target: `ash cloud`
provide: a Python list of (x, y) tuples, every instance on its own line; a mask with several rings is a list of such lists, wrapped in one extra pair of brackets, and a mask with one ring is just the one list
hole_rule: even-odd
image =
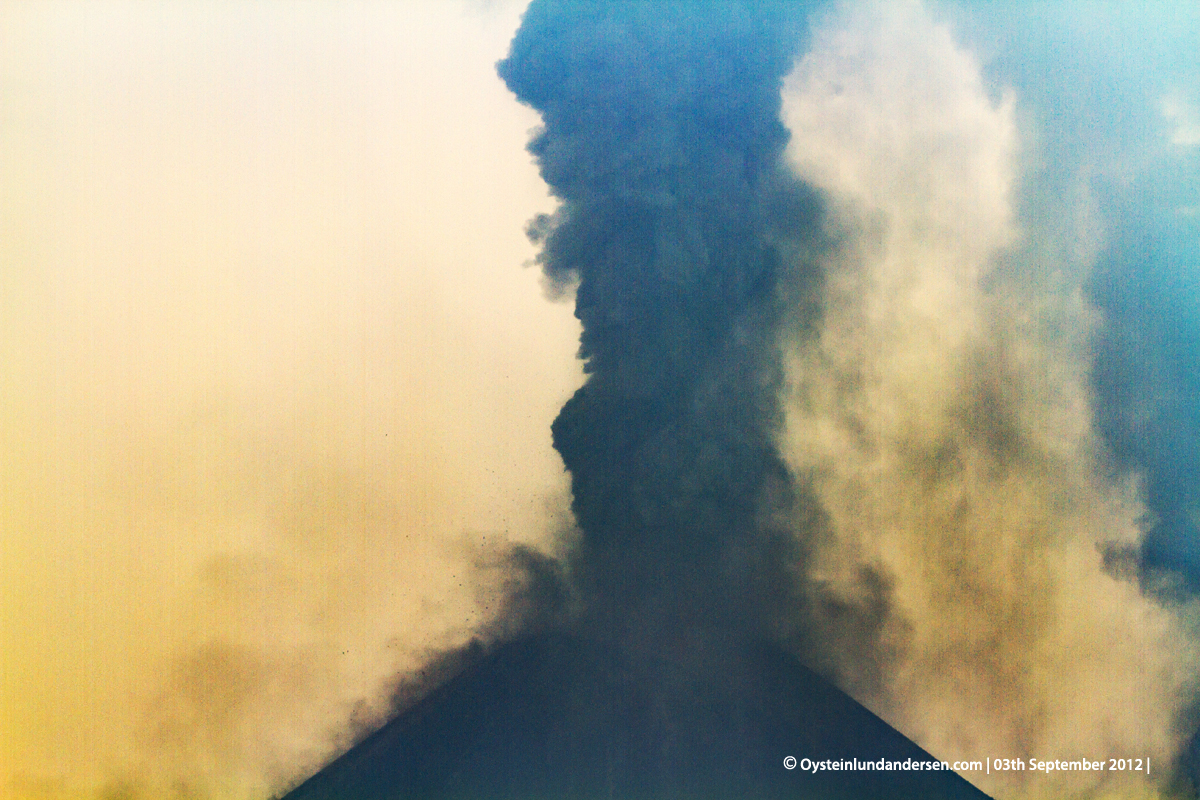
[[(568, 562), (597, 630), (623, 643), (670, 648), (672, 628), (773, 635), (935, 754), (984, 759), (998, 755), (1142, 753), (1165, 767), (1153, 781), (1134, 776), (976, 778), (1000, 797), (1188, 790), (1180, 756), (1193, 726), (1195, 604), (1146, 577), (1170, 570), (1187, 587), (1188, 336), (1145, 313), (1146, 299), (1170, 300), (1174, 278), (1129, 285), (1130, 254), (1140, 244), (1142, 193), (1111, 188), (1118, 178), (1162, 169), (1138, 157), (1147, 144), (1132, 128), (1150, 118), (1134, 101), (1114, 103), (1100, 88), (1139, 68), (1132, 64), (1074, 63), (1057, 79), (1033, 86), (1060, 54), (1027, 32), (1057, 15), (1037, 8), (1014, 21), (953, 5), (930, 10), (918, 3), (843, 6), (820, 10), (811, 49), (786, 81), (784, 120), (792, 132), (787, 154), (802, 185), (774, 166), (788, 136), (776, 126), (779, 82), (806, 26), (796, 7), (771, 6), (758, 15), (720, 3), (701, 23), (684, 5), (533, 3), (500, 74), (545, 123), (529, 147), (561, 206), (530, 225), (552, 293), (574, 295), (588, 380), (554, 422), (555, 443), (573, 479), (574, 513), (582, 531)], [(1190, 146), (1186, 98), (1175, 91), (1155, 106), (1177, 149)], [(1089, 138), (1104, 105), (1114, 118)], [(1191, 207), (1173, 195), (1176, 219)]]
[(796, 491), (775, 446), (782, 376), (776, 337), (785, 310), (781, 280), (795, 267), (783, 255), (810, 236), (819, 211), (816, 197), (779, 168), (787, 134), (779, 119), (781, 83), (801, 42), (804, 8), (790, 4), (726, 2), (698, 9), (692, 3), (619, 3), (533, 2), (498, 72), (519, 99), (542, 113), (543, 125), (529, 145), (560, 208), (533, 221), (529, 234), (543, 246), (538, 260), (552, 286), (573, 293), (587, 380), (556, 417), (553, 441), (571, 475), (575, 517), (581, 532), (568, 563), (598, 634), (651, 653), (657, 643), (693, 637), (763, 635), (776, 624), (772, 609), (788, 614), (785, 600), (801, 551), (777, 518), (793, 507)]
[[(1144, 752), (1163, 766), (1174, 763), (1190, 733), (1197, 674), (1194, 603), (1186, 595), (1168, 598), (1117, 569), (1120, 554), (1132, 554), (1135, 574), (1157, 563), (1185, 575), (1193, 537), (1169, 511), (1185, 501), (1190, 458), (1189, 415), (1196, 396), (1186, 376), (1192, 334), (1187, 314), (1159, 315), (1190, 304), (1186, 262), (1150, 245), (1143, 222), (1155, 203), (1142, 187), (1162, 181), (1165, 148), (1136, 125), (1155, 127), (1157, 117), (1137, 93), (1147, 78), (1119, 88), (1108, 80), (1147, 68), (1126, 58), (1086, 62), (1031, 42), (1045, 8), (1000, 19), (986, 11), (912, 4), (846, 5), (825, 18), (785, 92), (791, 156), (800, 175), (828, 194), (836, 248), (825, 257), (824, 311), (815, 336), (793, 342), (784, 452), (797, 475), (809, 476), (832, 530), (814, 544), (810, 581), (822, 593), (876, 613), (867, 638), (841, 634), (836, 614), (814, 624), (831, 632), (815, 655), (857, 696), (931, 751), (978, 759), (1003, 754)], [(1164, 770), (1152, 781), (993, 777), (980, 785), (999, 796), (1130, 794), (1187, 789), (1185, 771)], [(1087, 49), (1086, 9), (1072, 7), (1045, 39)]]
[[(515, 93), (544, 116), (532, 149), (561, 208), (531, 225), (549, 287), (576, 299), (588, 380), (554, 422), (554, 442), (572, 474), (576, 522), (562, 567), (533, 550), (441, 545), (449, 530), (536, 528), (542, 511), (511, 503), (553, 480), (531, 441), (577, 377), (553, 346), (576, 332), (481, 274), (483, 260), (520, 262), (524, 249), (496, 243), (536, 206), (540, 187), (498, 204), (492, 190), (526, 180), (503, 156), (518, 149), (523, 117), (484, 137), (465, 139), (514, 105), (480, 91), (367, 82), (348, 92), (329, 76), (458, 75), (474, 62), (401, 6), (349, 23), (311, 6), (283, 29), (254, 9), (200, 24), (174, 9), (151, 21), (92, 16), (63, 40), (47, 20), (18, 21), (31, 35), (0, 56), (23, 98), (5, 124), (12, 250), (5, 251), (5, 351), (17, 391), (7, 397), (4, 525), (22, 535), (3, 542), (15, 596), (4, 662), (40, 676), (10, 728), (54, 724), (11, 751), (22, 773), (1, 791), (20, 798), (79, 795), (113, 762), (106, 796), (244, 794), (287, 782), (455, 670), (472, 650), (419, 660), (475, 633), (500, 638), (573, 620), (591, 632), (682, 661), (729, 635), (776, 635), (928, 749), (948, 757), (1176, 755), (1195, 728), (1196, 430), (1195, 340), (1197, 20), (1185, 7), (849, 5), (817, 18), (816, 40), (787, 83), (782, 127), (779, 88), (805, 43), (807, 8), (792, 4), (595, 3), (534, 3), (501, 71)], [(996, 796), (1154, 791), (1156, 786), (1087, 785), (995, 782)], [(68, 620), (82, 645), (72, 649), (43, 635)], [(81, 30), (119, 31), (110, 64), (103, 48)], [(215, 63), (215, 53), (257, 52), (251, 63)], [(203, 416), (229, 397), (231, 424)], [(130, 734), (129, 686), (143, 715)]]

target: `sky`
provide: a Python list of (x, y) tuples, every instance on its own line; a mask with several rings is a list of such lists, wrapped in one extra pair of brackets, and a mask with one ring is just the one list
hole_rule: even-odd
[[(582, 379), (570, 298), (548, 299), (524, 225), (555, 205), (524, 146), (537, 121), (494, 73), (519, 22), (521, 3), (403, 1), (394, 3), (6, 2), (0, 16), (0, 799), (165, 796), (261, 797), (305, 774), (383, 715), (396, 678), (484, 625), (503, 591), (503, 547), (522, 542), (556, 553), (570, 524), (565, 476), (548, 425)], [(1194, 730), (1200, 671), (1190, 476), (1200, 473), (1195, 382), (1200, 121), (1199, 19), (1180, 4), (1033, 3), (1010, 9), (910, 2), (824, 7), (783, 93), (789, 165), (829, 203), (821, 321), (788, 334), (785, 457), (818, 498), (830, 523), (816, 549), (813, 583), (869, 624), (847, 633), (845, 618), (815, 621), (827, 645), (809, 656), (864, 703), (925, 747), (950, 759), (1010, 756), (1172, 759)], [(1156, 781), (969, 776), (994, 796), (1154, 796)]]

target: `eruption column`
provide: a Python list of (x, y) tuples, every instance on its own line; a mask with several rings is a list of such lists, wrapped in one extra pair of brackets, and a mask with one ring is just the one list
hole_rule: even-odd
[(534, 219), (529, 234), (544, 246), (539, 260), (552, 287), (574, 288), (587, 380), (553, 422), (554, 442), (572, 476), (573, 509), (583, 536), (572, 565), (599, 628), (629, 645), (667, 630), (695, 634), (702, 628), (762, 633), (766, 594), (782, 584), (773, 565), (790, 559), (785, 537), (764, 523), (771, 506), (786, 507), (791, 493), (787, 473), (774, 445), (780, 370), (775, 334), (782, 310), (778, 290), (783, 264), (770, 223), (783, 209), (811, 228), (810, 196), (783, 181), (778, 162), (788, 136), (780, 120), (780, 86), (800, 39), (794, 9), (760, 3), (719, 3), (699, 10), (691, 3), (532, 3), (499, 73), (520, 99), (540, 111), (545, 124), (530, 144), (544, 179), (563, 204), (555, 214)]
[(814, 195), (786, 174), (780, 160), (788, 136), (780, 120), (781, 85), (800, 40), (797, 7), (761, 3), (532, 2), (499, 73), (520, 99), (541, 112), (544, 125), (529, 146), (561, 207), (530, 225), (550, 287), (574, 291), (587, 379), (553, 422), (553, 441), (572, 476), (574, 514), (582, 535), (570, 554), (570, 575), (584, 602), (584, 613), (568, 624), (501, 642), (288, 796), (287, 800), (419, 798), (661, 797), (983, 798), (949, 770), (817, 774), (785, 767), (796, 759), (939, 763), (771, 642), (798, 610), (793, 590), (803, 554), (791, 534), (802, 503), (776, 446), (782, 369), (778, 334), (790, 301), (782, 287), (803, 286), (800, 255), (818, 217)]

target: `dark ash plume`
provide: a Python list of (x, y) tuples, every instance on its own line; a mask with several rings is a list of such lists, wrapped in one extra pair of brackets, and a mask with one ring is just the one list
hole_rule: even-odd
[[(777, 642), (796, 634), (805, 555), (794, 534), (798, 516), (810, 534), (818, 517), (775, 446), (782, 421), (782, 331), (794, 331), (797, 299), (816, 294), (803, 253), (816, 246), (820, 204), (781, 164), (788, 135), (780, 120), (782, 83), (801, 41), (799, 6), (767, 3), (553, 2), (534, 0), (498, 72), (519, 99), (541, 112), (544, 124), (529, 146), (561, 208), (530, 225), (546, 276), (560, 291), (573, 287), (587, 378), (553, 423), (553, 441), (571, 475), (578, 538), (567, 556), (567, 576), (583, 607), (567, 624), (499, 643), (478, 663), (439, 687), (289, 795), (288, 800), (407, 797), (834, 797), (983, 798), (968, 782), (950, 772), (802, 774), (785, 768), (785, 757), (929, 762), (933, 758), (789, 655)], [(529, 582), (529, 597), (560, 596), (553, 568)]]
[(531, 223), (530, 236), (544, 245), (539, 261), (553, 287), (574, 287), (587, 379), (553, 424), (554, 443), (572, 477), (573, 507), (582, 535), (571, 567), (597, 623), (627, 644), (642, 636), (624, 627), (636, 623), (694, 632), (699, 625), (762, 635), (774, 622), (766, 617), (799, 554), (771, 514), (787, 509), (794, 491), (773, 440), (780, 416), (777, 399), (781, 376), (776, 336), (783, 310), (779, 286), (786, 264), (774, 219), (784, 213), (790, 230), (812, 230), (818, 208), (812, 195), (784, 177), (778, 161), (789, 136), (780, 121), (780, 86), (802, 39), (797, 6), (765, 3), (562, 3), (534, 2), (498, 72), (520, 99), (541, 112), (545, 124), (529, 146), (561, 208)]

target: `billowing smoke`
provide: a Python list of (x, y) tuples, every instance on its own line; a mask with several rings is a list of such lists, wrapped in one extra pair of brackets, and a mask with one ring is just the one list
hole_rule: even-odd
[(1117, 209), (1102, 191), (1115, 176), (1087, 162), (1101, 154), (1080, 130), (1046, 113), (1047, 102), (999, 59), (990, 77), (948, 24), (915, 3), (846, 6), (824, 19), (785, 91), (791, 157), (799, 173), (827, 193), (835, 248), (825, 256), (824, 311), (815, 337), (797, 337), (792, 348), (785, 454), (796, 473), (810, 479), (831, 527), (815, 547), (809, 579), (829, 607), (876, 608), (875, 622), (860, 635), (818, 604), (815, 624), (827, 649), (811, 651), (868, 705), (934, 752), (972, 758), (1137, 753), (1162, 767), (1157, 776), (972, 776), (999, 796), (1135, 791), (1171, 781), (1170, 769), (1190, 731), (1198, 652), (1184, 599), (1144, 593), (1138, 565), (1191, 577), (1187, 476), (1193, 468), (1191, 426), (1198, 405), (1187, 360), (1196, 357), (1188, 315), (1163, 310), (1195, 304), (1184, 251), (1164, 249), (1145, 224), (1143, 195)]
[(780, 87), (801, 41), (799, 7), (767, 3), (716, 3), (699, 12), (693, 3), (533, 2), (499, 72), (518, 98), (542, 112), (543, 126), (529, 145), (552, 192), (563, 202), (556, 212), (533, 221), (530, 236), (544, 245), (538, 260), (555, 291), (573, 291), (587, 380), (553, 422), (554, 443), (572, 477), (574, 516), (581, 531), (570, 564), (597, 630), (619, 644), (667, 654), (710, 631), (765, 634), (774, 610), (788, 611), (785, 596), (799, 553), (782, 520), (792, 509), (793, 487), (775, 444), (782, 373), (775, 332), (786, 310), (780, 285), (799, 268), (786, 257), (812, 229), (817, 215), (815, 199), (779, 168), (787, 134), (780, 121)]
[[(580, 538), (571, 565), (600, 629), (623, 645), (648, 642), (678, 658), (676, 641), (702, 628), (777, 635), (930, 751), (954, 758), (1140, 756), (1160, 766), (1157, 780), (1140, 775), (970, 776), (998, 794), (1132, 791), (1168, 782), (1188, 735), (1197, 651), (1183, 603), (1166, 601), (1120, 566), (1127, 553), (1149, 569), (1164, 540), (1188, 519), (1177, 487), (1167, 509), (1165, 481), (1183, 482), (1191, 461), (1130, 432), (1129, 410), (1115, 401), (1117, 360), (1135, 358), (1117, 312), (1124, 287), (1107, 274), (1121, 240), (1105, 228), (1088, 174), (1055, 161), (1055, 182), (1030, 150), (1036, 134), (1066, 150), (1074, 143), (1039, 122), (1037, 103), (1023, 104), (1019, 75), (986, 75), (978, 58), (920, 4), (857, 5), (824, 13), (784, 92), (790, 164), (811, 189), (800, 189), (774, 165), (786, 138), (776, 121), (779, 86), (799, 40), (794, 9), (719, 4), (699, 15), (687, 4), (532, 4), (500, 73), (519, 98), (541, 111), (544, 125), (530, 146), (562, 207), (531, 225), (552, 289), (574, 293), (588, 379), (554, 424), (555, 445), (571, 473)], [(1149, 426), (1176, 426), (1190, 405), (1155, 398)], [(1186, 396), (1186, 363), (1173, 367), (1174, 397)], [(1054, 185), (1062, 207), (1050, 212), (1046, 184)]]
[[(583, 630), (640, 654), (707, 668), (737, 636), (774, 636), (941, 758), (1151, 758), (1154, 775), (966, 776), (999, 797), (1137, 795), (1184, 787), (1190, 766), (1170, 771), (1197, 728), (1197, 394), (1200, 143), (1200, 23), (1192, 6), (854, 4), (816, 12), (791, 2), (538, 2), (530, 6), (500, 76), (543, 120), (531, 149), (560, 207), (531, 225), (550, 292), (575, 300), (587, 379), (553, 424), (553, 442), (571, 475), (576, 529), (562, 547)], [(545, 425), (578, 382), (568, 349), (577, 328), (521, 274), (520, 221), (548, 205), (519, 148), (534, 115), (511, 101), (491, 70), (517, 20), (514, 7), (484, 34), (447, 3), (274, 6), (4, 6), (0, 58), (4, 246), (0, 254), (3, 403), (0, 502), (0, 797), (252, 796), (289, 785), (455, 667), (452, 657), (412, 670), (427, 653), (478, 633), (502, 637), (571, 605), (545, 557), (494, 541), (565, 528), (541, 500), (558, 479)], [(464, 531), (489, 544), (454, 545)]]

